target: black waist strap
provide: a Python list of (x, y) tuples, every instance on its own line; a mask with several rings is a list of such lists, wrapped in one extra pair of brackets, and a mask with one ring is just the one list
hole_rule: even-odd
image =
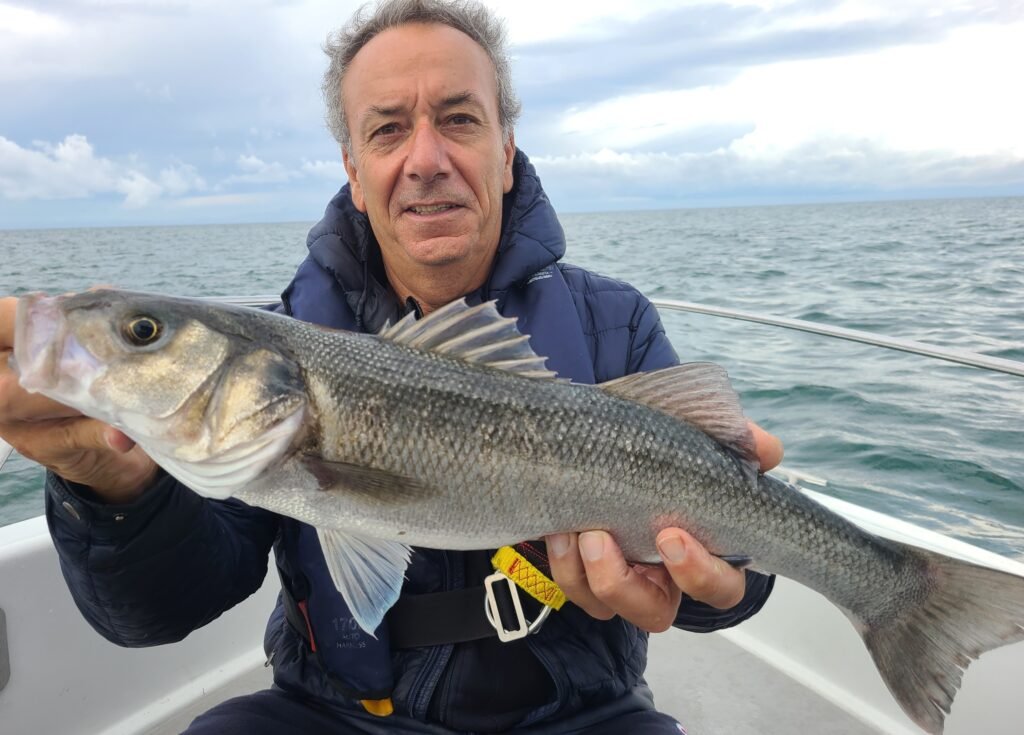
[[(386, 616), (392, 648), (401, 649), (467, 642), (498, 636), (485, 613), (485, 587), (481, 585), (449, 591), (414, 595), (410, 594), (402, 595)], [(285, 615), (292, 628), (315, 650), (308, 619), (282, 575), (282, 597)], [(514, 604), (507, 585), (499, 584), (492, 587), (502, 623), (507, 630), (518, 627)], [(516, 549), (546, 574), (550, 574), (545, 554), (535, 542), (517, 545)], [(489, 573), (489, 553), (480, 553), (468, 560), (473, 581), (480, 580)], [(526, 593), (518, 595), (527, 620), (535, 619), (543, 606)]]
[[(389, 611), (386, 617), (389, 629), (392, 648), (401, 649), (467, 642), (496, 636), (496, 631), (489, 622), (484, 611), (485, 591), (483, 585), (451, 591), (416, 595), (403, 595)], [(284, 584), (282, 598), (285, 615), (292, 628), (312, 647), (307, 620)], [(516, 619), (513, 604), (507, 587), (500, 585), (495, 587), (495, 595), (504, 625), (511, 627)], [(541, 605), (525, 595), (519, 595), (526, 616), (531, 619), (539, 612)]]
[[(485, 612), (485, 587), (477, 586), (452, 591), (415, 595), (403, 595), (389, 611), (387, 617), (392, 647), (400, 649), (466, 642), (496, 636), (496, 631), (488, 621)], [(499, 585), (494, 588), (502, 620), (506, 627), (514, 626), (516, 618), (510, 593), (505, 585)], [(542, 606), (523, 593), (520, 600), (527, 618), (534, 618)]]

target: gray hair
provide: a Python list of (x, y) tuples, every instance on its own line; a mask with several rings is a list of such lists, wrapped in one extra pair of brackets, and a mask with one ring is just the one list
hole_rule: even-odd
[(344, 27), (329, 35), (323, 49), (330, 61), (321, 84), (326, 108), (325, 117), (330, 132), (345, 150), (350, 150), (351, 140), (341, 93), (341, 83), (354, 57), (375, 36), (388, 29), (411, 23), (431, 23), (445, 25), (464, 33), (481, 46), (495, 67), (499, 121), (507, 141), (522, 109), (513, 87), (504, 25), (502, 21), (477, 0), (379, 0), (371, 14), (369, 4), (363, 5)]

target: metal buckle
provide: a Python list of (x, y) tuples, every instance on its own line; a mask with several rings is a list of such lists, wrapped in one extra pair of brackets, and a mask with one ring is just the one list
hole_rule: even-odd
[[(550, 607), (545, 605), (534, 621), (528, 622), (525, 617), (517, 586), (508, 576), (501, 572), (496, 572), (484, 579), (485, 591), (485, 614), (489, 623), (496, 630), (500, 642), (508, 642), (518, 640), (536, 632), (541, 628), (551, 611)], [(512, 630), (506, 630), (502, 622), (497, 601), (494, 594), (494, 585), (503, 580), (507, 583), (514, 606), (518, 627)]]

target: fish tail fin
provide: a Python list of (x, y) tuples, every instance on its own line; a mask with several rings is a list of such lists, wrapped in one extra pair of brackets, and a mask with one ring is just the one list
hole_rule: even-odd
[(877, 621), (861, 622), (858, 626), (875, 663), (889, 689), (905, 712), (928, 733), (942, 734), (945, 716), (949, 712), (963, 673), (972, 661), (987, 651), (1024, 638), (1024, 577), (963, 561), (914, 547), (903, 546), (903, 551), (924, 562), (925, 580), (919, 598), (899, 613)]

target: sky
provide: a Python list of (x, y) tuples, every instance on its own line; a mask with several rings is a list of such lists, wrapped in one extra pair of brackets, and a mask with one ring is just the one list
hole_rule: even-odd
[[(567, 212), (918, 198), (1024, 195), (1024, 0), (629, 0), (496, 0), (487, 3), (508, 21), (515, 82), (524, 107), (515, 138), (536, 166), (556, 210)], [(323, 122), (320, 80), (326, 62), (320, 45), (361, 3), (339, 0), (0, 0), (0, 228), (295, 221), (315, 221), (345, 179), (338, 147)]]

